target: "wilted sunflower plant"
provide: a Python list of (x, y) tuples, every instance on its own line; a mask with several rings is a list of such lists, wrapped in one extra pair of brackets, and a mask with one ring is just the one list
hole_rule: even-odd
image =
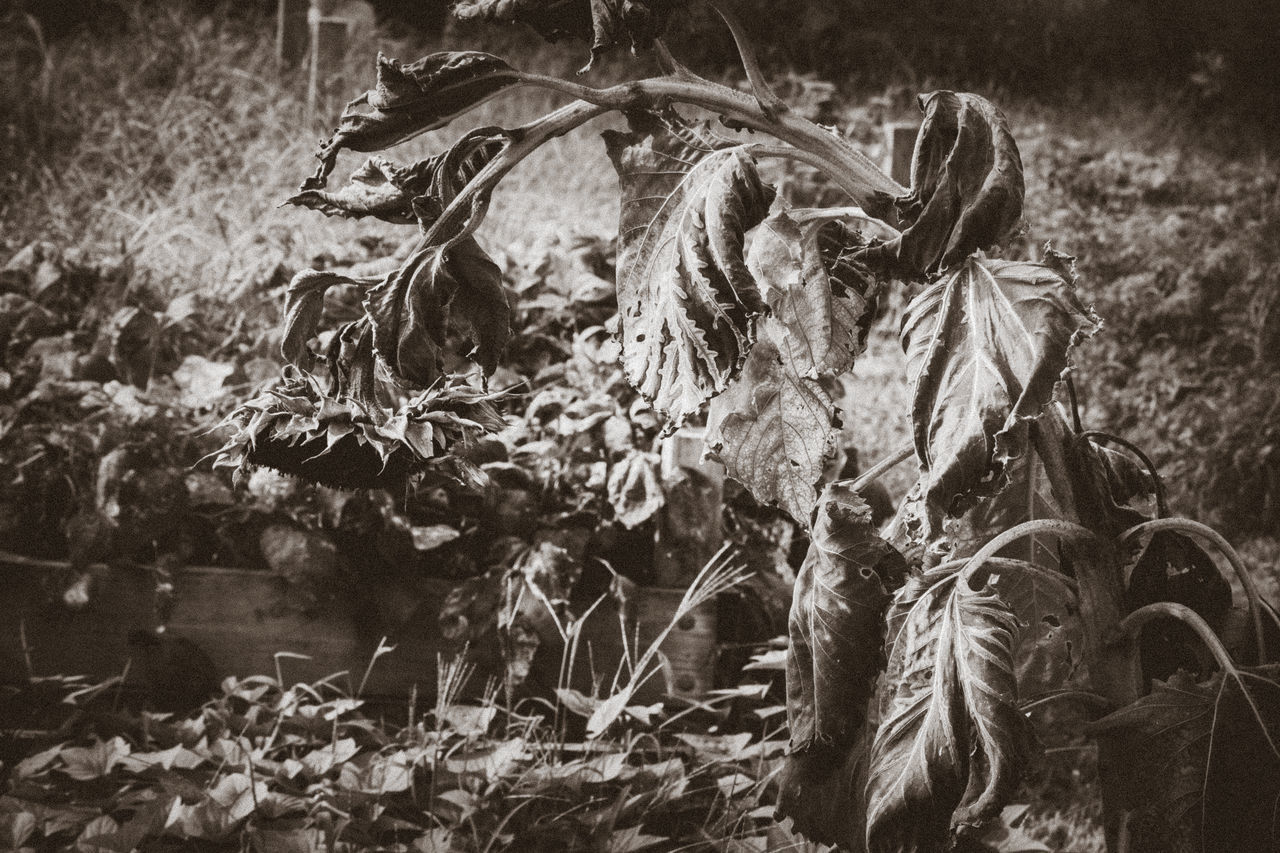
[[(837, 132), (802, 118), (773, 93), (735, 17), (715, 1), (740, 50), (750, 94), (704, 79), (677, 62), (659, 40), (679, 0), (464, 0), (455, 11), (460, 18), (528, 23), (545, 35), (588, 37), (592, 59), (618, 43), (654, 52), (664, 74), (602, 88), (515, 69), (497, 56), (471, 51), (437, 52), (407, 65), (379, 56), (375, 86), (349, 104), (293, 203), (333, 214), (418, 226), (417, 246), (396, 271), (375, 280), (307, 270), (288, 289), (284, 354), (296, 367), (290, 383), (243, 408), (228, 456), (351, 487), (408, 476), (501, 425), (494, 396), (459, 375), (460, 355), (489, 375), (498, 365), (511, 330), (501, 271), (474, 240), (496, 185), (534, 150), (600, 116), (622, 112), (631, 129), (603, 133), (621, 188), (617, 275), (618, 339), (625, 376), (672, 430), (705, 416), (708, 451), (761, 502), (776, 504), (809, 529), (811, 544), (794, 589), (787, 668), (790, 744), (777, 810), (808, 838), (852, 851), (933, 851), (973, 844), (1006, 805), (1037, 750), (1029, 709), (1056, 701), (1080, 703), (1094, 714), (1108, 841), (1111, 850), (1280, 850), (1280, 667), (1273, 663), (1278, 623), (1230, 546), (1207, 526), (1168, 516), (1158, 476), (1143, 453), (1118, 437), (1083, 429), (1069, 375), (1071, 349), (1099, 331), (1100, 321), (1078, 296), (1070, 259), (1047, 248), (1041, 263), (997, 257), (1020, 223), (1024, 193), (1021, 159), (1005, 116), (982, 96), (943, 90), (924, 95), (909, 187), (899, 186)], [(840, 434), (833, 384), (864, 350), (877, 303), (893, 287), (910, 295), (899, 330), (912, 392), (913, 444), (860, 478), (820, 486)], [(448, 124), (500, 92), (524, 86), (560, 92), (568, 103), (523, 127), (475, 127), (439, 156), (404, 166), (373, 155), (336, 191), (326, 187), (341, 151), (376, 152)], [(807, 163), (848, 196), (847, 207), (793, 208), (762, 178), (757, 164), (774, 157)], [(920, 476), (883, 531), (874, 527), (859, 489), (890, 466), (913, 456)], [(327, 336), (316, 378), (313, 352), (325, 291), (336, 284), (363, 292), (364, 315)], [(689, 118), (678, 106), (718, 117), (719, 123)]]

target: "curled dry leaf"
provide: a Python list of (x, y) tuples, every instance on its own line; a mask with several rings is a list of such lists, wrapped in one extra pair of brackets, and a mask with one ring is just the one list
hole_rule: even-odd
[(810, 547), (796, 581), (789, 622), (790, 643), (786, 663), (790, 745), (780, 781), (779, 814), (794, 818), (796, 830), (815, 841), (857, 848), (861, 842), (856, 816), (855, 778), (865, 756), (864, 725), (874, 681), (881, 668), (884, 616), (892, 590), (900, 584), (907, 568), (901, 554), (877, 535), (868, 504), (843, 481), (827, 486), (817, 506)]
[(707, 446), (725, 463), (727, 474), (747, 486), (758, 501), (780, 505), (800, 523), (806, 523), (817, 496), (816, 486), (836, 450), (840, 424), (830, 387), (864, 349), (879, 285), (865, 267), (848, 257), (856, 238), (839, 222), (828, 219), (822, 211), (794, 211), (771, 216), (761, 226), (753, 241), (749, 260), (772, 314), (758, 323), (765, 336), (753, 348), (740, 374), (710, 406)]
[(1280, 848), (1280, 828), (1276, 811), (1280, 798), (1280, 666), (1271, 665), (1216, 673), (1208, 681), (1198, 682), (1187, 672), (1177, 672), (1165, 682), (1155, 681), (1151, 693), (1093, 724), (1092, 729), (1101, 742), (1100, 771), (1106, 794), (1132, 813), (1128, 821), (1133, 853), (1191, 849), (1212, 853), (1262, 853)]
[(424, 229), (429, 226), (434, 216), (505, 146), (499, 133), (491, 128), (480, 128), (467, 134), (447, 151), (405, 167), (397, 165), (381, 157), (371, 157), (350, 176), (348, 184), (335, 193), (320, 189), (306, 189), (289, 198), (286, 203), (318, 210), (326, 215), (359, 218), (370, 216), (396, 224), (420, 223)]
[(631, 133), (605, 132), (607, 149), (618, 173), (622, 192), (617, 280), (624, 371), (631, 384), (667, 418), (667, 433), (674, 431), (708, 399), (724, 391), (740, 369), (753, 340), (753, 320), (765, 307), (743, 256), (745, 233), (764, 218), (775, 192), (761, 182), (752, 158), (738, 145), (685, 122), (675, 112), (630, 114)]
[(939, 534), (943, 517), (960, 515), (976, 498), (997, 493), (1009, 482), (1007, 465), (1026, 451), (1028, 422), (1037, 418), (1052, 398), (1056, 384), (1069, 365), (1069, 348), (1099, 329), (1097, 318), (1079, 302), (1072, 285), (1044, 265), (969, 259), (957, 270), (929, 287), (912, 301), (904, 314), (901, 336), (913, 389), (912, 419), (917, 454), (926, 472), (926, 541)]
[(341, 150), (372, 152), (386, 149), (424, 132), (445, 126), (455, 117), (472, 109), (517, 81), (517, 73), (505, 61), (485, 53), (470, 51), (450, 51), (431, 54), (407, 65), (380, 54), (377, 61), (377, 78), (375, 87), (354, 99), (343, 111), (338, 129), (321, 147), (317, 156), (322, 161), (315, 174), (302, 184), (303, 192), (323, 188)]
[(926, 573), (908, 581), (889, 610), (887, 646), (889, 653), (879, 727), (871, 748), (867, 801), (867, 845), (870, 852), (947, 848), (956, 834), (970, 834), (998, 814), (1016, 788), (1033, 744), (1028, 722), (1018, 709), (1014, 657), (1017, 617), (990, 585), (976, 591), (946, 571)]
[(1024, 192), (1023, 172), (1020, 156), (1003, 114), (986, 100), (974, 94), (937, 91), (919, 98), (925, 115), (916, 144), (911, 171), (911, 193), (897, 200), (899, 221), (906, 226), (900, 237), (867, 251), (868, 259), (887, 263), (888, 267), (909, 277), (950, 268), (974, 252), (1001, 243), (1016, 226), (1021, 215)]
[(591, 61), (616, 44), (628, 44), (633, 48), (648, 48), (654, 39), (662, 34), (671, 11), (680, 4), (679, 0), (459, 0), (453, 8), (457, 19), (521, 23), (529, 25), (550, 42), (566, 36), (591, 40)]
[(372, 345), (399, 380), (424, 388), (439, 379), (450, 319), (470, 333), (473, 348), (469, 355), (488, 375), (493, 372), (510, 335), (510, 311), (500, 269), (472, 238), (468, 236), (449, 247), (425, 248), (410, 258), (405, 265), (368, 291), (364, 305), (372, 324)]

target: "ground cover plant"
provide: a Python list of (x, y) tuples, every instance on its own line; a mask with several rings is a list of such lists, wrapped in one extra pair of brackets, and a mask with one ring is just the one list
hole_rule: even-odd
[[(338, 284), (362, 291), (364, 314), (333, 333), (321, 355), (328, 386), (298, 385), (293, 403), (251, 407), (226, 452), (231, 462), (265, 464), (342, 484), (388, 469), (399, 452), (422, 464), (452, 456), (450, 439), (412, 434), (453, 385), (459, 355), (490, 376), (511, 334), (499, 271), (473, 240), (496, 184), (533, 150), (610, 110), (626, 114), (631, 131), (604, 134), (623, 194), (618, 251), (618, 343), (624, 374), (669, 434), (706, 410), (708, 449), (755, 495), (810, 527), (810, 549), (795, 583), (787, 664), (790, 741), (777, 808), (804, 836), (848, 849), (931, 850), (972, 842), (1006, 805), (1035, 748), (1023, 703), (1087, 701), (1106, 714), (1090, 728), (1098, 740), (1108, 842), (1119, 849), (1267, 849), (1275, 845), (1277, 683), (1266, 640), (1279, 624), (1230, 546), (1208, 527), (1168, 517), (1158, 474), (1125, 439), (1085, 429), (1072, 398), (1069, 350), (1097, 332), (1101, 321), (1077, 298), (1071, 259), (1048, 250), (1042, 264), (987, 255), (1007, 242), (1021, 218), (1024, 190), (1021, 159), (1004, 115), (981, 96), (943, 91), (926, 94), (909, 189), (896, 184), (842, 138), (792, 113), (769, 87), (734, 17), (721, 8), (743, 57), (750, 95), (698, 77), (666, 52), (659, 39), (670, 7), (475, 2), (460, 6), (459, 16), (531, 23), (546, 33), (590, 36), (592, 59), (617, 44), (656, 49), (666, 74), (602, 89), (517, 70), (492, 54), (435, 53), (409, 65), (379, 57), (377, 86), (350, 104), (294, 203), (336, 214), (417, 223), (422, 236), (397, 271), (369, 280), (303, 272), (290, 287), (284, 353), (307, 371), (324, 292)], [(819, 485), (835, 449), (839, 418), (828, 386), (860, 355), (883, 290), (912, 287), (899, 331), (912, 387), (913, 445), (858, 480)], [(326, 187), (341, 150), (376, 151), (442, 125), (512, 85), (542, 87), (578, 99), (524, 127), (473, 129), (443, 155), (405, 167), (373, 157), (337, 192)], [(793, 158), (820, 170), (856, 207), (805, 209), (778, 204), (755, 164), (762, 158)], [(913, 455), (921, 475), (882, 537), (860, 492), (881, 469)], [(777, 142), (740, 137), (680, 115), (676, 103), (709, 110), (729, 129), (771, 135)], [(1234, 571), (1247, 606), (1232, 610), (1231, 586), (1208, 551), (1218, 550)], [(1248, 779), (1260, 797), (1234, 797)]]

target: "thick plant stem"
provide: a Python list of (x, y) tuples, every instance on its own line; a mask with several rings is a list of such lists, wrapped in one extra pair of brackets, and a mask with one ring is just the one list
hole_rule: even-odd
[(893, 225), (898, 224), (890, 200), (907, 193), (907, 189), (882, 172), (873, 162), (838, 135), (790, 112), (771, 117), (749, 96), (723, 85), (673, 76), (652, 78), (599, 89), (544, 75), (520, 72), (518, 79), (524, 84), (553, 90), (611, 110), (625, 111), (643, 108), (655, 109), (674, 103), (685, 103), (716, 112), (748, 128), (764, 132), (810, 153), (824, 173), (869, 212)]
[(859, 492), (877, 480), (891, 469), (912, 456), (915, 451), (914, 444), (908, 444), (878, 462), (865, 472), (859, 475), (853, 482), (851, 487), (853, 491)]
[[(528, 125), (505, 133), (512, 140), (504, 149), (473, 176), (466, 186), (448, 205), (419, 241), (415, 256), (424, 247), (433, 247), (454, 242), (473, 232), (481, 222), (491, 191), (508, 172), (542, 145), (607, 112), (608, 108), (579, 101), (565, 106)], [(412, 256), (405, 264), (415, 262)]]
[(1244, 588), (1256, 637), (1259, 663), (1266, 663), (1267, 657), (1263, 623), (1261, 598), (1254, 580), (1236, 551), (1224, 537), (1211, 527), (1188, 519), (1174, 518), (1162, 518), (1139, 524), (1124, 532), (1120, 540), (1122, 545), (1130, 544), (1140, 537), (1167, 530), (1185, 533), (1202, 538), (1213, 544), (1228, 561)]

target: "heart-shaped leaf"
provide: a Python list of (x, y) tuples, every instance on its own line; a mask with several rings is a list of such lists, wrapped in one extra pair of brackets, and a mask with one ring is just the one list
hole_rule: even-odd
[(913, 387), (912, 417), (917, 454), (927, 473), (925, 496), (930, 539), (939, 532), (942, 517), (959, 515), (979, 497), (998, 493), (1009, 481), (1007, 464), (1026, 450), (1028, 422), (1040, 416), (1067, 366), (1070, 347), (1097, 331), (1099, 321), (1079, 301), (1071, 284), (1047, 267), (1029, 263), (971, 259), (916, 297), (906, 309), (900, 334)]
[(752, 159), (743, 147), (686, 123), (671, 111), (631, 114), (631, 133), (605, 132), (607, 149), (619, 175), (622, 194), (617, 271), (617, 283), (624, 371), (629, 381), (667, 418), (667, 433), (673, 432), (709, 398), (724, 391), (741, 367), (753, 340), (753, 320), (765, 307), (743, 257), (744, 234), (764, 218), (775, 192), (761, 182)]
[(901, 236), (869, 251), (867, 257), (885, 261), (889, 267), (909, 277), (954, 266), (975, 251), (1001, 243), (1016, 226), (1021, 215), (1024, 192), (1023, 172), (1020, 156), (1004, 115), (983, 97), (967, 93), (936, 91), (919, 98), (925, 115), (916, 144), (911, 171), (911, 193), (897, 200), (899, 221), (906, 226)]
[[(1192, 538), (1176, 531), (1164, 530), (1154, 533), (1140, 550), (1130, 572), (1125, 604), (1130, 611), (1157, 601), (1175, 602), (1191, 608), (1216, 630), (1222, 630), (1232, 603), (1232, 587), (1209, 554)], [(1203, 672), (1208, 671), (1210, 661), (1194, 631), (1177, 619), (1155, 618), (1142, 633), (1140, 645), (1144, 677), (1165, 680), (1180, 669)]]
[(990, 585), (976, 591), (946, 571), (926, 573), (907, 582), (889, 610), (887, 645), (889, 651), (880, 725), (872, 745), (867, 793), (867, 842), (870, 851), (948, 849), (954, 834), (968, 834), (998, 814), (1015, 789), (1031, 750), (1032, 737), (1025, 717), (1018, 711), (1014, 652), (1017, 617)]
[(1101, 742), (1100, 771), (1108, 796), (1115, 796), (1119, 806), (1133, 811), (1128, 821), (1134, 853), (1187, 849), (1216, 853), (1262, 853), (1280, 848), (1280, 704), (1280, 665), (1216, 672), (1207, 682), (1197, 682), (1186, 672), (1177, 672), (1166, 682), (1155, 682), (1149, 694), (1093, 724), (1092, 729)]
[[(849, 813), (854, 808), (853, 776), (865, 750), (863, 727), (874, 681), (881, 668), (884, 614), (890, 600), (890, 591), (900, 585), (907, 566), (901, 554), (877, 535), (868, 504), (843, 481), (827, 486), (817, 506), (810, 546), (796, 582), (789, 621), (790, 643), (787, 654), (787, 703), (790, 743), (780, 782), (779, 814), (794, 818), (796, 830), (821, 843), (853, 845)], [(845, 790), (848, 799), (832, 797), (832, 790)]]
[[(406, 66), (379, 54), (375, 87), (350, 102), (344, 110), (337, 130), (321, 147), (317, 156), (322, 161), (315, 174), (304, 182), (302, 191), (323, 189), (341, 150), (372, 152), (386, 149), (424, 132), (445, 126), (456, 116), (468, 111), (516, 82), (518, 75), (505, 61), (485, 53), (470, 51), (453, 51), (430, 54)], [(367, 106), (367, 113), (357, 110)]]

